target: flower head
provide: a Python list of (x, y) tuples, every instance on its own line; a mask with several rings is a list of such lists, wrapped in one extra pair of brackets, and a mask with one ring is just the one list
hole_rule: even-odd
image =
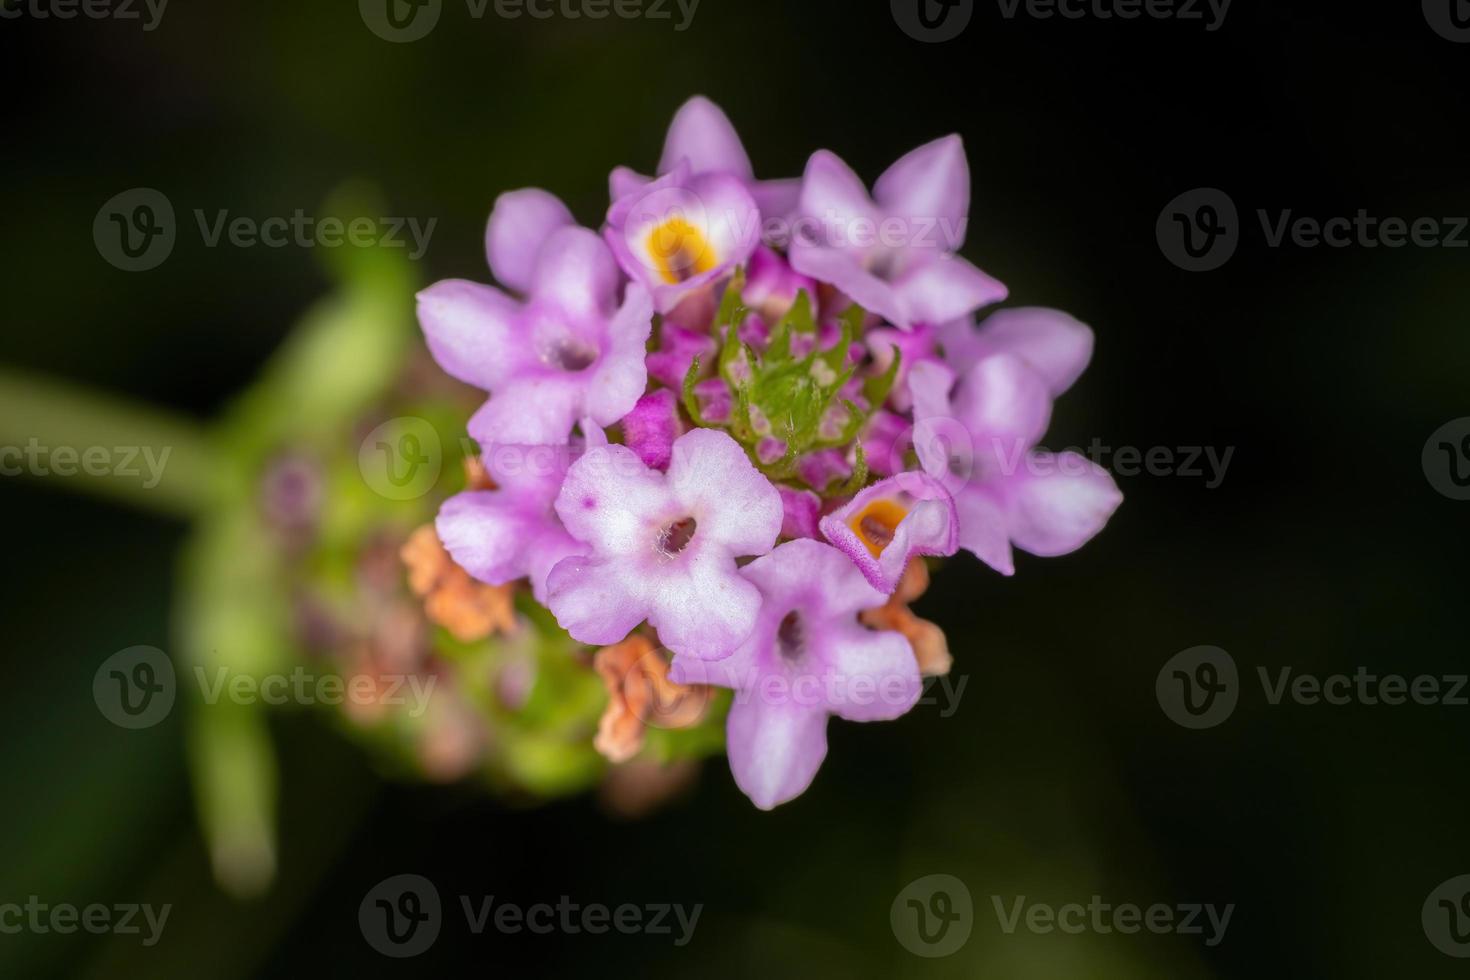
[(738, 574), (735, 558), (767, 553), (776, 542), (784, 514), (779, 493), (755, 468), (739, 445), (722, 432), (699, 428), (676, 439), (667, 475), (647, 467), (630, 448), (614, 445), (592, 449), (571, 466), (556, 498), (555, 508), (568, 532), (588, 546), (585, 555), (564, 560), (553, 569), (547, 583), (548, 606), (562, 626), (580, 642), (599, 644), (617, 643), (646, 618), (663, 644), (674, 652), (710, 660), (728, 656), (750, 633), (762, 600), (756, 588)]
[(737, 693), (727, 721), (727, 749), (735, 782), (757, 806), (768, 810), (801, 794), (812, 781), (827, 752), (826, 727), (829, 715), (860, 722), (896, 719), (914, 706), (920, 693), (920, 675), (912, 647), (900, 633), (869, 630), (857, 621), (858, 612), (883, 606), (886, 597), (864, 581), (860, 572), (840, 551), (820, 542), (805, 539), (789, 542), (747, 566), (741, 574), (759, 588), (763, 601), (755, 630), (727, 661), (708, 663), (676, 656), (670, 677), (681, 683), (704, 683), (734, 688)]

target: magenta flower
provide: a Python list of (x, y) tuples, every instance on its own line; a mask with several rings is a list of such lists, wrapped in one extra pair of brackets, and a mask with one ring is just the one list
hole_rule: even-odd
[(760, 589), (763, 601), (754, 631), (727, 660), (709, 664), (680, 655), (673, 662), (669, 676), (678, 683), (707, 683), (737, 690), (727, 721), (727, 751), (735, 783), (760, 809), (770, 809), (800, 795), (811, 784), (827, 752), (826, 729), (829, 715), (857, 722), (891, 720), (905, 714), (917, 702), (922, 684), (913, 648), (900, 633), (871, 631), (857, 623), (858, 612), (882, 606), (887, 598), (864, 581), (856, 566), (827, 544), (805, 539), (787, 543), (745, 567), (743, 577)]
[(859, 177), (836, 155), (823, 149), (810, 157), (803, 180), (796, 230), (790, 248), (790, 263), (797, 272), (832, 284), (865, 309), (904, 329), (920, 324), (938, 325), (961, 317), (1006, 297), (1006, 287), (954, 253), (963, 243), (968, 216), (970, 187), (968, 167), (961, 137), (952, 135), (919, 147), (898, 160), (877, 181), (871, 198)]
[(570, 446), (501, 446), (485, 457), (486, 470), (498, 486), (496, 490), (463, 492), (445, 501), (435, 523), (440, 538), (451, 557), (475, 579), (497, 586), (528, 577), (537, 602), (546, 603), (546, 578), (554, 566), (563, 559), (586, 550), (564, 528), (553, 509), (553, 502), (568, 469)]
[[(746, 188), (764, 216), (778, 218), (787, 216), (795, 209), (800, 189), (799, 178), (756, 181), (750, 160), (730, 120), (718, 106), (704, 96), (693, 96), (680, 107), (669, 126), (657, 171), (659, 175), (670, 174), (682, 162), (687, 162), (691, 175), (719, 174), (735, 178)], [(652, 180), (624, 166), (613, 169), (609, 182), (611, 198), (616, 201), (645, 188)]]
[(766, 554), (774, 545), (783, 523), (781, 495), (752, 465), (741, 447), (724, 432), (699, 428), (676, 439), (667, 475), (647, 467), (630, 448), (614, 445), (592, 449), (571, 466), (554, 504), (568, 532), (587, 545), (587, 555), (561, 561), (549, 575), (547, 605), (564, 629), (581, 642), (602, 645), (618, 642), (646, 618), (669, 650), (706, 660), (728, 656), (752, 631), (761, 602), (759, 591), (738, 574), (736, 557)]
[(725, 277), (749, 258), (760, 240), (760, 214), (753, 198), (740, 179), (721, 173), (692, 174), (688, 160), (681, 160), (670, 173), (615, 200), (608, 213), (604, 236), (627, 276), (649, 288), (660, 313), (671, 312), (683, 299)]
[(952, 556), (958, 548), (956, 509), (950, 495), (940, 483), (921, 472), (904, 473), (875, 484), (858, 493), (849, 503), (821, 519), (820, 528), (825, 537), (853, 562), (870, 584), (885, 595), (894, 592), (910, 559), (918, 555)]
[(1121, 503), (1122, 495), (1106, 470), (1075, 452), (1055, 454), (1034, 449), (1050, 422), (1053, 399), (1069, 388), (1084, 370), (1093, 350), (1091, 329), (1063, 313), (1039, 308), (996, 312), (979, 331), (954, 331), (945, 351), (967, 368), (957, 381), (953, 370), (934, 361), (917, 364), (910, 379), (916, 419), (914, 445), (925, 471), (953, 493), (959, 525), (959, 544), (1005, 576), (1014, 573), (1012, 546), (1038, 556), (1053, 557), (1073, 552), (1098, 533)]
[(592, 231), (573, 225), (564, 206), (544, 190), (529, 189), (500, 195), (488, 223), (487, 246), (492, 272), (503, 285), (526, 295), (522, 302), (493, 287), (463, 280), (442, 280), (419, 293), (418, 316), (432, 354), (448, 374), (491, 393), (493, 398), (468, 422), (469, 433), (483, 444), (565, 444), (576, 421), (587, 416), (599, 425), (612, 425), (632, 408), (648, 383), (643, 357), (653, 318), (652, 300), (642, 285), (625, 285), (607, 245)]

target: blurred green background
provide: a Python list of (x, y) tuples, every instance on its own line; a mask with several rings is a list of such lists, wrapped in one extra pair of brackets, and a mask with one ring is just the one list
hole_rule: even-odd
[[(92, 702), (92, 673), (113, 652), (142, 643), (168, 648), (185, 519), (84, 496), (46, 479), (0, 478), (7, 547), (1, 725), (7, 754), (0, 901), (172, 903), (162, 942), (147, 949), (133, 936), (0, 935), (0, 975), (109, 977), (389, 976), (430, 970), (667, 976), (1300, 977), (1454, 976), (1464, 968), (1427, 942), (1419, 909), (1438, 883), (1470, 870), (1464, 762), (1470, 707), (1267, 704), (1255, 669), (1448, 675), (1466, 671), (1466, 546), (1470, 506), (1435, 493), (1419, 463), (1429, 433), (1470, 411), (1470, 269), (1464, 249), (1267, 248), (1254, 211), (1439, 218), (1470, 213), (1470, 49), (1434, 35), (1416, 3), (1359, 12), (1323, 3), (1236, 4), (1220, 31), (1177, 21), (1009, 20), (985, 3), (959, 40), (927, 46), (905, 36), (882, 1), (702, 0), (686, 32), (665, 20), (476, 19), (453, 0), (428, 38), (394, 45), (373, 36), (351, 2), (281, 5), (173, 2), (154, 31), (123, 19), (0, 20), (5, 324), (0, 349), (5, 378), (57, 378), (208, 422), (251, 384), (300, 317), (339, 284), (322, 249), (204, 246), (192, 210), (261, 217), (315, 211), (347, 179), (371, 181), (391, 214), (438, 222), (413, 278), (484, 277), (483, 223), (499, 190), (547, 186), (595, 225), (614, 164), (651, 170), (674, 108), (701, 91), (725, 106), (764, 178), (797, 175), (812, 149), (831, 147), (870, 180), (903, 151), (950, 130), (965, 135), (976, 188), (966, 254), (1010, 286), (1014, 302), (1062, 307), (1095, 327), (1098, 352), (1086, 377), (1060, 404), (1048, 444), (1235, 448), (1222, 485), (1179, 476), (1120, 478), (1127, 502), (1102, 536), (1074, 557), (1027, 561), (1006, 581), (964, 556), (950, 562), (918, 609), (947, 628), (964, 692), (953, 715), (925, 705), (895, 724), (832, 725), (829, 761), (805, 797), (770, 814), (754, 810), (714, 759), (689, 797), (640, 822), (613, 821), (584, 796), (536, 809), (506, 806), (475, 786), (429, 787), (387, 778), (325, 718), (302, 711), (272, 716), (280, 772), (278, 881), (259, 900), (230, 900), (214, 884), (191, 796), (181, 714), (137, 733), (111, 726)], [(664, 936), (471, 935), (458, 895), (518, 902), (703, 903), (693, 943), (678, 949)], [(1176, 935), (1004, 934), (990, 899), (1085, 903), (1096, 893), (1109, 902), (1235, 904), (1223, 943)], [(447, 925), (428, 954), (401, 963), (373, 952), (358, 929), (357, 906), (374, 883), (399, 872), (429, 876), (445, 900)], [(1165, 261), (1153, 228), (1166, 202), (1199, 185), (1225, 189), (1245, 221), (1241, 249), (1222, 270), (1190, 275)], [(1186, 732), (1159, 710), (1154, 677), (1171, 655), (1202, 643), (1229, 650), (1247, 681), (1238, 710), (1220, 728)], [(140, 185), (163, 191), (180, 214), (178, 245), (160, 268), (127, 274), (102, 261), (92, 241), (93, 216), (112, 195)], [(911, 880), (936, 872), (961, 877), (976, 902), (973, 935), (956, 955), (931, 961), (907, 953), (889, 929), (889, 906)]]

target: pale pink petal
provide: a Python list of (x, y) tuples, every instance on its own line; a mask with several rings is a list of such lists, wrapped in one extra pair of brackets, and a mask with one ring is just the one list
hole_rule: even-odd
[(727, 724), (727, 749), (732, 773), (737, 784), (758, 808), (769, 810), (802, 794), (814, 779), (826, 754), (827, 712), (787, 702), (764, 704), (757, 691), (744, 699), (738, 697), (731, 709)]
[(887, 169), (874, 185), (873, 197), (886, 214), (938, 222), (935, 232), (945, 251), (955, 252), (962, 246), (970, 201), (970, 174), (962, 139), (955, 134), (932, 141), (909, 152)]
[(552, 233), (563, 227), (575, 224), (575, 219), (560, 199), (549, 192), (538, 188), (525, 188), (520, 190), (503, 193), (497, 198), (487, 226), (486, 247), (490, 269), (498, 281), (509, 288), (523, 292), (530, 289), (536, 261), (542, 246)]
[(648, 376), (645, 361), (645, 353), (652, 328), (653, 314), (652, 298), (644, 287), (631, 282), (627, 287), (624, 301), (607, 325), (604, 341), (605, 347), (592, 369), (591, 376), (584, 387), (586, 411), (599, 425), (612, 425), (630, 411), (646, 388)]
[(964, 354), (977, 360), (996, 354), (1008, 353), (1019, 357), (1033, 367), (1045, 380), (1050, 394), (1055, 398), (1070, 388), (1085, 370), (1093, 353), (1094, 335), (1089, 327), (1064, 312), (1043, 308), (1016, 308), (999, 310), (989, 315), (974, 334), (974, 342)]
[(654, 551), (660, 527), (688, 515), (678, 513), (679, 504), (669, 492), (662, 475), (647, 468), (631, 449), (617, 444), (590, 449), (570, 467), (556, 499), (555, 508), (564, 525), (572, 536), (593, 546), (599, 555), (646, 555)]
[(910, 263), (892, 285), (902, 309), (901, 317), (895, 325), (905, 327), (920, 324), (938, 325), (967, 315), (980, 308), (1004, 300), (1009, 293), (1005, 286), (964, 259), (957, 256), (934, 254), (919, 261)]
[(515, 330), (519, 304), (498, 289), (469, 281), (452, 279), (438, 282), (421, 291), (417, 297), (418, 317), (431, 353), (442, 368), (453, 377), (482, 389), (489, 390), (514, 373), (523, 361)]
[(1060, 556), (1076, 550), (1100, 532), (1123, 499), (1111, 475), (1099, 465), (1074, 452), (1055, 455), (1038, 453), (1022, 475), (1007, 482), (1005, 490), (1008, 507), (1008, 525), (1011, 539), (1020, 549), (1042, 557)]
[(863, 722), (892, 720), (905, 714), (916, 704), (922, 689), (922, 681), (913, 648), (903, 635), (889, 631), (871, 631), (854, 624), (828, 634), (822, 640), (821, 656), (825, 659), (827, 670), (835, 680), (828, 685), (832, 693), (828, 706), (838, 716), (850, 721)]
[[(729, 657), (754, 629), (761, 602), (760, 591), (739, 576), (733, 557), (716, 542), (699, 540), (704, 530), (700, 525), (688, 547), (675, 560), (642, 578), (649, 603), (648, 618), (663, 645), (678, 654), (708, 661)], [(638, 571), (625, 569), (625, 573), (637, 575)]]
[(695, 96), (684, 103), (676, 113), (667, 133), (658, 173), (664, 174), (674, 170), (681, 160), (687, 160), (693, 173), (726, 173), (748, 181), (753, 175), (750, 160), (730, 120), (721, 109), (706, 97)]
[(576, 225), (557, 230), (547, 239), (533, 273), (532, 290), (538, 301), (550, 301), (569, 317), (576, 319), (604, 318), (614, 310), (621, 278), (617, 265), (608, 247), (596, 233)]
[(547, 606), (564, 629), (579, 642), (601, 646), (619, 642), (648, 615), (648, 601), (640, 589), (641, 580), (629, 574), (619, 561), (577, 556), (565, 559), (555, 565), (547, 577)]
[(720, 541), (733, 555), (758, 555), (770, 551), (782, 527), (783, 510), (779, 492), (753, 465), (743, 449), (728, 435), (715, 429), (695, 429), (676, 440), (668, 473), (668, 489), (698, 524), (697, 535)]

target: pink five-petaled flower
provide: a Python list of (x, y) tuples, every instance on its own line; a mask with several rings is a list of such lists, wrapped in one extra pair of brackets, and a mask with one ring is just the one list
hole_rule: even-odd
[(1037, 556), (1052, 557), (1073, 552), (1099, 533), (1123, 498), (1108, 471), (1075, 452), (1051, 453), (1034, 449), (1049, 424), (1053, 399), (1067, 390), (1084, 370), (1093, 350), (1091, 329), (1062, 312), (1043, 309), (1016, 309), (994, 313), (977, 332), (967, 325), (951, 327), (945, 354), (964, 369), (957, 382), (953, 369), (936, 361), (917, 363), (909, 376), (915, 415), (914, 447), (927, 474), (944, 484), (954, 497), (961, 546), (1004, 575), (1014, 573), (1012, 545)]
[(727, 722), (727, 751), (736, 784), (759, 808), (770, 809), (801, 794), (810, 785), (825, 756), (827, 718), (833, 714), (850, 721), (892, 720), (906, 713), (917, 702), (922, 682), (911, 643), (899, 633), (871, 631), (858, 623), (857, 613), (883, 606), (886, 597), (866, 583), (856, 567), (837, 550), (821, 542), (804, 539), (788, 542), (742, 569), (743, 576), (759, 588), (764, 600), (754, 632), (727, 660), (711, 664), (676, 656), (669, 676), (679, 684), (703, 683), (735, 688), (736, 694)]
[(920, 555), (948, 556), (958, 550), (957, 525), (954, 501), (943, 486), (922, 472), (906, 472), (867, 487), (841, 508), (822, 518), (819, 527), (826, 538), (851, 559), (870, 584), (886, 595), (895, 591), (911, 558)]
[(970, 185), (968, 165), (960, 136), (954, 134), (921, 146), (902, 157), (879, 178), (870, 197), (861, 179), (831, 151), (820, 150), (809, 159), (803, 180), (799, 210), (790, 251), (790, 263), (797, 272), (834, 285), (856, 303), (904, 330), (919, 324), (939, 325), (1006, 298), (1006, 287), (954, 253), (963, 243), (969, 208)]
[(723, 278), (748, 259), (759, 242), (760, 213), (750, 193), (739, 179), (722, 173), (692, 174), (688, 160), (680, 160), (671, 172), (615, 201), (609, 210), (604, 235), (620, 265), (630, 278), (645, 285), (652, 293), (655, 307), (662, 313), (669, 313), (687, 296)]
[(475, 579), (497, 586), (528, 576), (536, 601), (546, 603), (546, 578), (558, 561), (586, 550), (566, 532), (551, 506), (568, 468), (569, 447), (555, 446), (516, 447), (497, 446), (484, 462), (498, 489), (464, 492), (448, 499), (441, 507), (435, 526), (448, 554)]
[(492, 399), (469, 421), (468, 430), (482, 444), (565, 444), (576, 421), (587, 416), (599, 425), (613, 425), (634, 406), (646, 386), (645, 350), (653, 319), (652, 302), (646, 288), (624, 283), (610, 250), (595, 232), (576, 226), (561, 202), (544, 190), (526, 189), (499, 196), (486, 231), (491, 270), (502, 284), (527, 295), (524, 303), (491, 286), (460, 280), (442, 280), (419, 293), (419, 318), (431, 351), (448, 374), (492, 393)]
[[(746, 188), (764, 216), (783, 219), (795, 208), (800, 188), (800, 179), (755, 180), (750, 160), (730, 120), (717, 105), (704, 96), (693, 96), (678, 109), (669, 127), (657, 171), (659, 175), (669, 174), (683, 161), (688, 163), (690, 175), (720, 174), (734, 178)], [(624, 166), (613, 169), (609, 180), (610, 196), (615, 201), (642, 189), (652, 180)]]
[(761, 601), (759, 591), (738, 573), (735, 557), (766, 554), (774, 545), (782, 525), (783, 510), (779, 492), (756, 470), (742, 448), (724, 432), (697, 428), (674, 441), (668, 473), (651, 470), (628, 447), (613, 445), (593, 449), (571, 466), (554, 505), (569, 533), (588, 545), (586, 556), (566, 559), (553, 569), (548, 581), (548, 607), (574, 639), (597, 646), (617, 643), (646, 618), (664, 645), (676, 653), (706, 659), (726, 657), (751, 633)]

